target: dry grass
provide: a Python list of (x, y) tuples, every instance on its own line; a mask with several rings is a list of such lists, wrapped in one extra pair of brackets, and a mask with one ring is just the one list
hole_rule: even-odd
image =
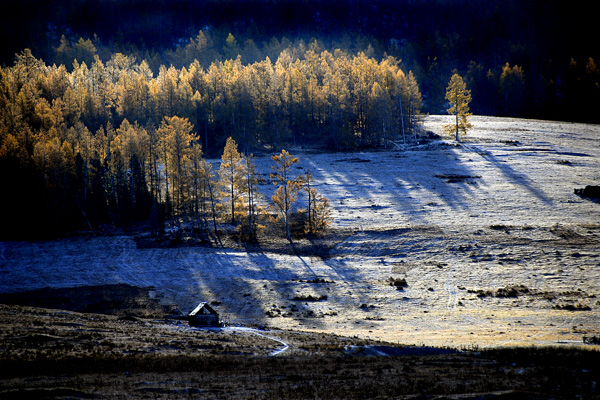
[[(285, 331), (268, 332), (290, 344), (290, 350), (280, 356), (267, 356), (276, 344), (267, 338), (228, 330), (197, 330), (178, 322), (42, 309), (29, 307), (0, 305), (0, 321), (2, 349), (0, 356), (0, 399), (41, 398), (145, 398), (294, 399), (316, 398), (339, 399), (393, 398), (403, 399), (426, 398), (484, 399), (507, 398), (533, 399), (546, 398), (598, 398), (594, 383), (600, 379), (599, 352), (570, 348), (514, 348), (456, 351), (396, 346), (390, 344), (326, 334)], [(386, 352), (394, 356), (368, 356), (370, 349)]]

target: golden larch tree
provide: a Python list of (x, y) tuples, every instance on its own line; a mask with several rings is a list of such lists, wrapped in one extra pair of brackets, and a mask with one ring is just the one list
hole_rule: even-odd
[(454, 74), (451, 78), (448, 86), (446, 90), (446, 100), (450, 103), (451, 107), (447, 109), (447, 112), (455, 117), (455, 123), (443, 125), (444, 133), (451, 134), (455, 133), (457, 141), (460, 141), (459, 135), (466, 135), (467, 131), (471, 129), (472, 125), (469, 121), (469, 117), (472, 115), (469, 111), (469, 104), (471, 100), (471, 91), (466, 88), (466, 84), (463, 79), (459, 74)]
[(188, 175), (190, 160), (191, 143), (194, 137), (191, 124), (186, 118), (174, 117), (165, 117), (158, 130), (159, 146), (161, 150), (162, 162), (165, 178), (167, 202), (168, 204), (170, 195), (173, 202), (173, 208), (177, 212), (183, 211), (179, 208), (184, 204), (185, 196), (188, 192), (186, 188), (189, 183)]
[(304, 191), (306, 192), (308, 205), (307, 210), (307, 220), (305, 226), (305, 233), (310, 237), (322, 234), (330, 225), (333, 220), (329, 201), (325, 196), (318, 192), (316, 188), (313, 187), (314, 181), (312, 174), (309, 169), (304, 177)]
[(221, 159), (219, 172), (220, 180), (219, 182), (222, 190), (222, 198), (228, 199), (231, 215), (231, 223), (236, 224), (236, 210), (241, 200), (241, 194), (243, 183), (243, 168), (241, 155), (238, 150), (238, 146), (235, 140), (231, 136), (227, 140)]

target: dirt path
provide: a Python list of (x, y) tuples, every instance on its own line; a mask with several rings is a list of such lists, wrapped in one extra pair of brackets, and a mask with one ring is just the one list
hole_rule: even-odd
[(254, 328), (242, 327), (228, 327), (224, 330), (235, 332), (248, 333), (259, 336), (264, 338), (269, 339), (281, 345), (281, 348), (276, 349), (270, 352), (268, 356), (277, 356), (282, 354), (287, 351), (290, 347), (289, 343), (288, 343), (269, 334), (268, 335), (266, 331), (262, 331)]

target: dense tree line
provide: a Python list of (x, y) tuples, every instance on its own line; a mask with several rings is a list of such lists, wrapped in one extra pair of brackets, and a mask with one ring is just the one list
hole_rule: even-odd
[[(73, 58), (90, 66), (94, 57), (79, 54), (86, 47), (78, 40), (81, 36), (94, 45), (101, 60), (105, 63), (118, 52), (146, 61), (156, 76), (160, 65), (186, 67), (192, 62), (190, 45), (201, 30), (204, 34), (197, 57), (204, 69), (217, 60), (223, 62), (240, 54), (245, 65), (269, 58), (274, 61), (285, 48), (318, 39), (320, 47), (333, 53), (337, 47), (354, 54), (362, 51), (379, 60), (386, 54), (402, 60), (401, 69), (412, 70), (424, 95), (423, 109), (427, 113), (442, 113), (446, 108), (444, 92), (446, 83), (456, 71), (465, 78), (473, 97), (472, 111), (476, 114), (521, 116), (599, 122), (598, 114), (589, 111), (600, 107), (597, 72), (587, 67), (591, 58), (594, 64), (600, 60), (600, 50), (595, 44), (595, 15), (592, 3), (577, 6), (556, 0), (494, 0), (483, 2), (468, 0), (343, 0), (337, 1), (297, 0), (123, 0), (90, 0), (74, 2), (69, 0), (10, 0), (0, 5), (0, 36), (4, 39), (0, 44), (0, 62), (11, 65), (13, 54), (30, 47), (34, 54), (52, 64), (64, 63), (70, 72)], [(506, 62), (517, 75), (505, 75)]]
[[(6, 189), (1, 208), (6, 215), (5, 229), (50, 230), (96, 229), (101, 224), (125, 226), (142, 221), (156, 221), (183, 216), (213, 213), (220, 197), (231, 197), (231, 222), (235, 222), (235, 186), (231, 186), (230, 194), (222, 193), (212, 183), (211, 165), (204, 160), (203, 155), (218, 156), (224, 147), (229, 152), (228, 137), (240, 144), (242, 154), (247, 155), (252, 151), (270, 152), (288, 145), (321, 145), (336, 149), (386, 145), (392, 139), (408, 140), (415, 132), (421, 97), (415, 78), (411, 73), (405, 74), (392, 57), (378, 61), (363, 54), (351, 55), (342, 51), (318, 53), (311, 47), (303, 53), (293, 50), (282, 52), (274, 64), (268, 59), (248, 65), (242, 64), (239, 58), (211, 64), (206, 70), (195, 59), (187, 68), (161, 67), (155, 77), (145, 61), (137, 62), (130, 56), (117, 54), (104, 64), (96, 54), (92, 65), (76, 62), (70, 72), (64, 65), (49, 66), (26, 50), (19, 54), (14, 66), (0, 69), (0, 168)], [(236, 164), (237, 157), (222, 160), (221, 165)], [(282, 217), (288, 226), (288, 209)], [(319, 200), (318, 196), (309, 191), (309, 198)], [(308, 201), (314, 212), (318, 204)], [(219, 174), (224, 181), (227, 174), (222, 170)], [(290, 188), (284, 183), (286, 196)]]
[[(206, 152), (211, 155), (223, 148), (227, 137), (233, 137), (242, 147), (244, 154), (250, 150), (303, 144), (322, 145), (334, 149), (385, 145), (387, 140), (403, 135), (413, 134), (422, 103), (421, 94), (414, 75), (401, 70), (396, 59), (389, 57), (379, 61), (361, 52), (354, 56), (338, 49), (332, 53), (320, 50), (315, 41), (307, 48), (287, 48), (272, 62), (269, 58), (252, 64), (242, 64), (240, 57), (210, 64), (205, 69), (195, 56), (190, 64), (181, 68), (161, 65), (156, 76), (145, 61), (117, 53), (105, 63), (91, 50), (88, 58), (84, 49), (93, 48), (92, 44), (81, 39), (75, 51), (90, 63), (75, 61), (70, 69), (63, 64), (49, 66), (26, 50), (18, 55), (14, 66), (1, 69), (4, 90), (1, 106), (5, 111), (6, 133), (14, 134), (25, 125), (33, 131), (51, 132), (81, 125), (94, 134), (101, 128), (118, 127), (126, 120), (150, 130), (156, 129), (165, 117), (179, 116), (188, 119), (201, 138)], [(202, 32), (194, 43), (201, 40)]]

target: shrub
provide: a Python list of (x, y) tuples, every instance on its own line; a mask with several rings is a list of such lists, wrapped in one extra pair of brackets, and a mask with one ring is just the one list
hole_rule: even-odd
[(579, 303), (575, 305), (571, 304), (559, 304), (554, 306), (553, 308), (558, 310), (575, 311), (591, 311), (591, 307), (587, 305), (580, 303)]
[(402, 278), (396, 278), (390, 277), (388, 280), (388, 281), (391, 287), (392, 286), (396, 287), (397, 290), (403, 290), (405, 286), (406, 288), (408, 285), (406, 279)]
[(600, 336), (590, 336), (588, 337), (584, 336), (583, 339), (583, 343), (588, 344), (596, 345), (600, 345)]
[(312, 295), (299, 295), (294, 297), (290, 300), (296, 301), (300, 301), (315, 302), (327, 300), (327, 295), (314, 296)]

